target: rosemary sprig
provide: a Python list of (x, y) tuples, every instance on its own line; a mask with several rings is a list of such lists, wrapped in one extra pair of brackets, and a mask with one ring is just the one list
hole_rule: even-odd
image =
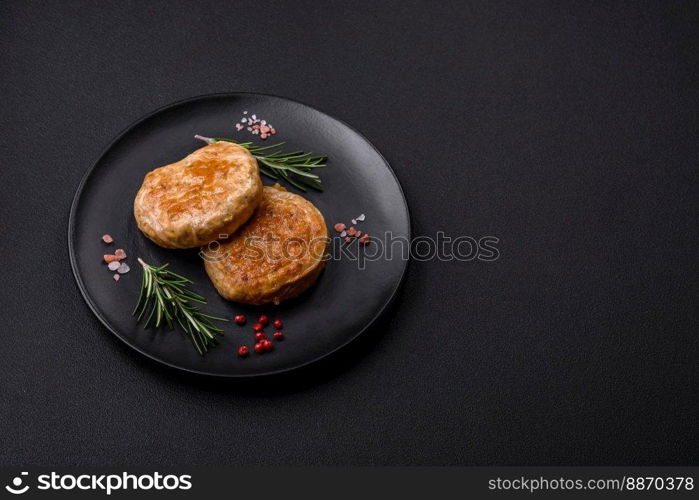
[(326, 167), (327, 156), (323, 155), (313, 156), (311, 152), (295, 151), (285, 153), (280, 149), (284, 142), (266, 146), (257, 146), (250, 142), (239, 142), (226, 138), (218, 137), (214, 138), (197, 135), (193, 136), (209, 144), (222, 141), (235, 143), (249, 150), (258, 161), (260, 165), (260, 173), (275, 180), (284, 180), (301, 190), (305, 192), (307, 186), (322, 192), (322, 184), (319, 175), (313, 172), (313, 169)]
[(138, 262), (143, 266), (143, 276), (141, 290), (136, 307), (133, 312), (139, 323), (149, 309), (144, 327), (153, 326), (158, 329), (164, 322), (170, 330), (176, 322), (190, 338), (198, 352), (202, 355), (217, 343), (216, 336), (222, 333), (222, 329), (214, 325), (210, 320), (228, 321), (227, 319), (213, 316), (203, 313), (194, 303), (206, 304), (206, 299), (186, 288), (192, 281), (180, 275), (166, 269), (169, 264), (153, 266), (146, 263), (139, 257)]

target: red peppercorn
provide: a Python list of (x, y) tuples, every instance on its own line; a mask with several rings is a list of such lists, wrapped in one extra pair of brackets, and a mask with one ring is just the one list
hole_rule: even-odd
[(274, 326), (275, 328), (280, 329), (283, 327), (283, 324), (281, 320), (277, 319), (276, 321), (275, 319)]
[(265, 351), (270, 351), (273, 349), (273, 345), (272, 341), (268, 340), (264, 340), (259, 343), (261, 343), (264, 350)]
[(274, 339), (280, 341), (284, 339), (284, 335), (282, 331), (276, 331), (273, 335)]
[(260, 342), (266, 339), (266, 337), (264, 333), (262, 332), (256, 332), (254, 337), (256, 341)]
[(254, 349), (256, 353), (260, 354), (264, 352), (266, 350), (261, 342), (259, 342), (255, 344)]
[(235, 323), (239, 325), (244, 325), (246, 322), (246, 318), (245, 316), (241, 314), (242, 315), (236, 315), (234, 319)]
[(264, 326), (267, 326), (269, 323), (269, 317), (265, 315), (261, 315), (258, 320), (258, 322)]
[(256, 323), (253, 327), (253, 329), (255, 332), (259, 332), (263, 330), (264, 326), (260, 323)]
[(249, 350), (247, 346), (240, 346), (238, 350), (238, 355), (241, 357), (247, 357), (249, 354)]

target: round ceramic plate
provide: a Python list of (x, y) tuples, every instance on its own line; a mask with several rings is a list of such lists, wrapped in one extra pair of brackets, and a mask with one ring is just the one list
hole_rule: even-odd
[[(245, 377), (277, 373), (304, 366), (337, 350), (365, 331), (389, 305), (402, 280), (407, 264), (400, 251), (387, 255), (381, 242), (387, 234), (396, 241), (410, 240), (410, 223), (406, 201), (396, 177), (385, 159), (364, 137), (344, 123), (306, 105), (280, 97), (246, 93), (232, 93), (198, 97), (167, 106), (143, 118), (118, 136), (84, 177), (76, 193), (70, 212), (68, 239), (70, 258), (76, 281), (89, 306), (107, 329), (139, 352), (162, 363), (188, 371), (218, 376)], [(332, 256), (316, 284), (297, 299), (274, 306), (249, 306), (225, 301), (217, 293), (206, 274), (198, 250), (169, 250), (156, 246), (137, 229), (133, 214), (133, 200), (146, 174), (153, 169), (176, 161), (204, 145), (193, 137), (197, 134), (265, 144), (286, 141), (284, 148), (328, 154), (328, 166), (321, 171), (324, 192), (303, 191), (284, 185), (291, 191), (306, 197), (322, 211), (333, 240), (330, 246)], [(193, 280), (193, 290), (209, 299), (205, 312), (232, 319), (223, 325), (224, 333), (218, 345), (204, 355), (199, 355), (189, 339), (178, 329), (144, 329), (131, 314), (139, 295), (142, 271), (136, 257), (156, 266), (168, 262), (172, 270)], [(276, 344), (273, 352), (241, 359), (235, 354), (239, 345), (253, 346), (252, 325), (261, 313), (283, 320), (286, 339)], [(355, 240), (347, 244), (332, 228), (336, 222), (347, 222), (363, 213), (367, 218), (356, 225), (358, 229), (378, 237), (366, 248)], [(278, 133), (266, 142), (246, 130), (235, 130), (245, 110), (272, 123)], [(115, 282), (102, 257), (118, 248), (124, 248), (131, 271)], [(249, 323), (241, 327), (231, 321), (235, 314), (247, 314)], [(100, 238), (107, 232), (116, 242), (108, 246)], [(274, 182), (263, 177), (265, 185)]]

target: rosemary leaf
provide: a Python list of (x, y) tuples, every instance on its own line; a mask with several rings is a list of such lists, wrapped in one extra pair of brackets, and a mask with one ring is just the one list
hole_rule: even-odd
[(237, 142), (231, 139), (220, 137), (215, 138), (195, 135), (196, 138), (209, 144), (220, 141), (235, 143), (249, 150), (260, 164), (260, 173), (275, 180), (283, 180), (305, 192), (307, 187), (320, 191), (324, 190), (319, 175), (312, 173), (312, 169), (326, 167), (328, 157), (324, 155), (314, 155), (310, 152), (299, 151), (283, 152), (280, 147), (286, 143), (282, 142), (266, 146), (258, 146), (250, 142)]
[(200, 295), (186, 288), (192, 281), (167, 269), (168, 264), (153, 266), (146, 263), (139, 257), (138, 261), (143, 267), (143, 276), (141, 290), (133, 315), (137, 317), (139, 323), (146, 312), (150, 310), (144, 325), (145, 329), (151, 326), (158, 328), (164, 324), (171, 330), (176, 322), (191, 340), (194, 346), (201, 355), (217, 344), (217, 335), (222, 333), (222, 329), (214, 325), (210, 320), (227, 321), (227, 319), (206, 314), (199, 309), (193, 302), (206, 304), (206, 299)]

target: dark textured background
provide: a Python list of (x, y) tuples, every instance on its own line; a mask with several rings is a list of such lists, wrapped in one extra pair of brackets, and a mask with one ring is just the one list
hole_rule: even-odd
[[(572, 464), (696, 464), (699, 456), (699, 373), (697, 136), (698, 120), (697, 8), (694, 2), (310, 2), (3, 2), (0, 8), (2, 257), (0, 464)], [(339, 356), (293, 376), (254, 383), (231, 383), (182, 375), (145, 359), (109, 334), (90, 313), (74, 283), (67, 256), (66, 233), (69, 204), (82, 175), (121, 128), (155, 108), (192, 95), (236, 90), (267, 92), (302, 100), (356, 126), (387, 156), (406, 190), (416, 235), (436, 233), (499, 236), (501, 257), (496, 263), (413, 262), (399, 300), (384, 321)]]

